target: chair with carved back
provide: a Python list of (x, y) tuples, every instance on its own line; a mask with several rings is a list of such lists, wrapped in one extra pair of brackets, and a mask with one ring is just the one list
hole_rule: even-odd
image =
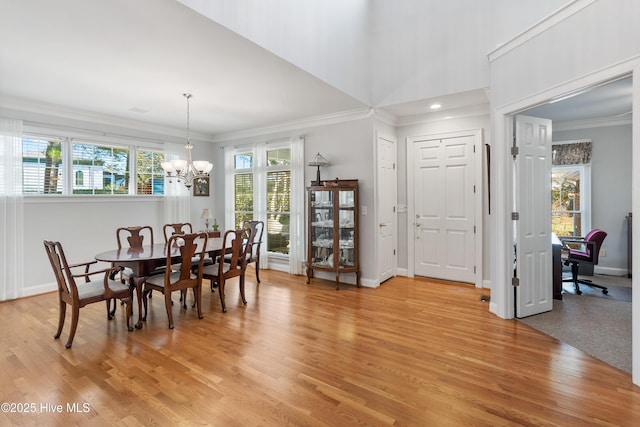
[[(255, 220), (245, 220), (243, 223), (243, 228), (245, 231), (243, 235), (243, 245), (247, 245), (246, 252), (246, 260), (247, 266), (252, 263), (255, 263), (256, 282), (260, 283), (259, 273), (260, 263), (260, 255), (262, 239), (264, 228), (264, 222)], [(228, 254), (225, 257), (225, 262), (229, 263), (232, 255)]]
[[(65, 321), (67, 303), (71, 306), (72, 319), (69, 337), (65, 347), (70, 349), (77, 329), (80, 308), (92, 303), (107, 301), (107, 317), (110, 321), (114, 317), (109, 308), (108, 301), (116, 298), (122, 300), (126, 305), (126, 315), (128, 331), (134, 330), (130, 325), (132, 290), (129, 286), (111, 278), (112, 274), (122, 270), (122, 267), (113, 267), (94, 271), (90, 271), (90, 266), (98, 262), (94, 260), (82, 263), (68, 264), (61, 243), (44, 240), (44, 246), (58, 285), (59, 308), (60, 307), (58, 330), (54, 336), (55, 340), (60, 337)], [(91, 279), (95, 275), (99, 275), (100, 279)]]
[(203, 278), (210, 280), (212, 293), (214, 288), (218, 288), (223, 313), (227, 311), (225, 301), (225, 284), (227, 280), (235, 277), (239, 277), (239, 283), (240, 293), (243, 304), (247, 304), (244, 289), (244, 281), (245, 277), (247, 253), (248, 245), (244, 245), (243, 236), (247, 230), (243, 229), (238, 229), (234, 230), (227, 230), (223, 236), (222, 254), (226, 254), (225, 257), (219, 257), (213, 264), (203, 267)]
[[(206, 233), (190, 233), (188, 234), (177, 234), (170, 237), (167, 243), (167, 250), (166, 267), (163, 275), (151, 276), (145, 281), (143, 291), (144, 319), (146, 319), (148, 307), (148, 296), (151, 291), (157, 291), (163, 293), (170, 329), (174, 328), (171, 297), (171, 293), (175, 291), (183, 292), (191, 288), (194, 292), (198, 319), (203, 319), (201, 304), (203, 268), (208, 237)], [(180, 256), (180, 269), (176, 272), (172, 263), (172, 251), (174, 247), (179, 248)], [(197, 265), (192, 264), (193, 260), (197, 260)], [(185, 310), (187, 305), (182, 305)]]
[[(126, 248), (130, 251), (142, 250), (143, 244), (154, 245), (154, 240), (153, 227), (146, 225), (148, 226), (130, 226), (117, 228), (116, 232), (117, 246), (119, 250)], [(126, 266), (120, 274), (122, 283), (126, 283), (133, 287), (134, 271), (127, 267)], [(164, 270), (158, 270), (157, 273), (162, 273)], [(114, 304), (113, 313), (115, 310), (115, 306)]]
[[(153, 230), (151, 226), (131, 226), (129, 227), (121, 227), (116, 230), (116, 235), (118, 248), (120, 251), (123, 247), (127, 247), (130, 251), (142, 250), (143, 244), (153, 245), (154, 241)], [(133, 276), (133, 271), (126, 267), (122, 275), (131, 285), (130, 280)]]
[(261, 247), (264, 229), (264, 222), (252, 220), (244, 222), (244, 228), (249, 228), (250, 230), (249, 237), (246, 243), (249, 247), (247, 251), (247, 264), (255, 263), (255, 273), (257, 282), (260, 283), (259, 273), (260, 265), (260, 257)]
[(193, 233), (193, 228), (191, 223), (168, 223), (163, 225), (163, 231), (165, 242), (167, 244), (171, 236), (178, 234), (189, 234)]

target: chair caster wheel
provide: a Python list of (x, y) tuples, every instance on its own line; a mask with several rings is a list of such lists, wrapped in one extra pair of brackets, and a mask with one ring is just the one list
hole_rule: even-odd
[(602, 290), (602, 293), (606, 295), (608, 294), (608, 290)]
[(579, 290), (575, 293), (578, 295), (581, 295), (582, 293), (583, 292)]

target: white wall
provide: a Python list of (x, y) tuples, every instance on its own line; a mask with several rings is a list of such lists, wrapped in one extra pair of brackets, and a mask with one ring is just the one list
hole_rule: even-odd
[(493, 0), (489, 1), (465, 0), (446, 1), (438, 0), (372, 0), (372, 61), (373, 105), (377, 107), (489, 87), (489, 66), (486, 55), (500, 44), (505, 42), (568, 2), (568, 0)]
[(266, 2), (262, 0), (227, 1), (191, 0), (179, 0), (180, 2), (259, 45), (357, 99), (370, 105), (371, 99), (369, 32), (369, 0), (324, 0), (320, 1), (274, 0)]
[(138, 197), (127, 198), (106, 196), (102, 197), (25, 197), (24, 214), (24, 250), (25, 284), (21, 296), (31, 295), (57, 289), (54, 276), (44, 249), (43, 240), (52, 240), (61, 242), (69, 263), (92, 261), (95, 255), (101, 252), (117, 248), (116, 229), (123, 226), (150, 225), (154, 230), (154, 238), (157, 243), (163, 242), (162, 232), (163, 216), (163, 198), (156, 197), (145, 199)]
[(592, 213), (591, 220), (592, 228), (599, 228), (605, 230), (608, 234), (602, 245), (606, 252), (606, 256), (599, 259), (599, 264), (596, 271), (606, 274), (627, 274), (627, 222), (625, 218), (631, 210), (632, 196), (631, 188), (632, 164), (632, 125), (624, 125), (564, 131), (553, 131), (553, 141), (565, 141), (583, 139), (592, 139), (591, 186), (591, 207)]

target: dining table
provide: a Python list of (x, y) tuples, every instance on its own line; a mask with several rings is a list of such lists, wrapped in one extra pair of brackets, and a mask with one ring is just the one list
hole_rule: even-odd
[[(125, 248), (109, 250), (95, 255), (95, 260), (110, 263), (115, 266), (121, 266), (126, 268), (130, 268), (133, 272), (132, 280), (135, 287), (138, 304), (138, 320), (135, 326), (138, 329), (142, 328), (143, 323), (142, 308), (142, 287), (147, 278), (153, 274), (158, 272), (158, 268), (167, 265), (167, 260), (168, 250), (173, 262), (181, 258), (180, 250), (179, 246), (172, 245), (170, 248), (166, 242), (152, 245), (144, 245), (140, 248)], [(223, 238), (219, 237), (209, 237), (207, 240), (207, 246), (205, 250), (210, 257), (214, 259), (221, 255), (223, 244)]]

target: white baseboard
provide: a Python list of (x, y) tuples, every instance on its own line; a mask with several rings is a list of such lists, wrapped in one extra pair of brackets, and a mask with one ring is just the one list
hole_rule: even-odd
[(482, 288), (487, 289), (491, 289), (491, 281), (486, 279), (482, 281)]
[(397, 275), (399, 276), (408, 277), (408, 270), (403, 268), (402, 269), (398, 268), (397, 271)]
[(607, 267), (597, 266), (598, 265), (594, 266), (594, 273), (598, 274), (614, 276), (627, 276), (628, 272), (629, 271), (625, 268), (617, 268)]
[(23, 289), (21, 295), (19, 296), (20, 298), (25, 297), (33, 296), (45, 293), (52, 292), (57, 290), (57, 283), (55, 282), (50, 283), (42, 284)]

